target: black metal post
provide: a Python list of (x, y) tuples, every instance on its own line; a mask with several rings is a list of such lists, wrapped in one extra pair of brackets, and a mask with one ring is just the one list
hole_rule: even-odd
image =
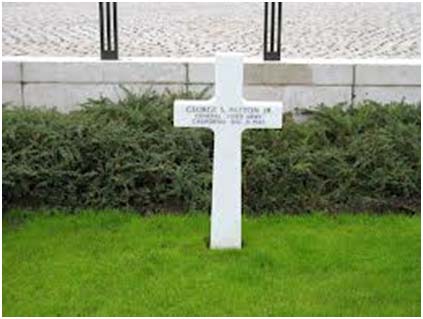
[(118, 60), (118, 35), (117, 12), (117, 2), (99, 2), (99, 10), (100, 32), (100, 41), (101, 59), (106, 60)]
[(264, 60), (280, 60), (281, 56), (281, 43), (282, 21), (282, 2), (265, 2), (264, 5)]

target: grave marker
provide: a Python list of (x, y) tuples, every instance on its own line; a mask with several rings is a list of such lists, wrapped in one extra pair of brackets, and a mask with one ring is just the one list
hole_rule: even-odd
[(256, 128), (282, 128), (282, 102), (247, 101), (243, 99), (243, 58), (241, 54), (231, 54), (217, 54), (215, 64), (215, 96), (209, 100), (176, 100), (174, 104), (174, 125), (178, 127), (201, 127), (213, 130), (214, 136), (213, 182), (210, 248), (215, 249), (233, 248), (237, 249), (241, 248), (241, 211), (242, 207), (241, 198), (241, 149), (242, 133), (245, 129)]

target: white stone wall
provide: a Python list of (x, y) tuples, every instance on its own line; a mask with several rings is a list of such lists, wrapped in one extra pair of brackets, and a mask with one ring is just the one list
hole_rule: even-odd
[[(89, 98), (104, 96), (116, 100), (125, 93), (121, 90), (122, 85), (138, 93), (149, 88), (159, 91), (169, 90), (174, 91), (213, 89), (214, 69), (212, 58), (191, 59), (151, 58), (127, 58), (116, 61), (102, 61), (95, 58), (56, 58), (4, 57), (2, 64), (2, 102), (18, 105), (41, 107), (55, 107), (65, 112), (78, 108), (78, 104), (84, 102)], [(283, 100), (286, 112), (298, 108), (312, 107), (322, 103), (330, 105), (342, 102), (355, 104), (366, 99), (370, 99), (383, 102), (398, 101), (419, 102), (421, 98), (420, 75), (420, 61), (416, 60), (283, 60), (279, 62), (265, 62), (255, 59), (246, 59), (244, 77), (245, 97), (249, 99), (266, 100)]]

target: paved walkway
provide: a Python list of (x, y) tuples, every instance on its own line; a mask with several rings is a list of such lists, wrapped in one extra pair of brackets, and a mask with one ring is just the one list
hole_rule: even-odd
[[(297, 58), (420, 58), (420, 4), (416, 3), (285, 3), (283, 13), (283, 56)], [(217, 51), (236, 51), (243, 52), (250, 56), (262, 56), (263, 3), (120, 3), (119, 8), (119, 16), (120, 52), (121, 56), (211, 56)], [(99, 56), (98, 16), (97, 3), (3, 3), (3, 55), (64, 56)]]

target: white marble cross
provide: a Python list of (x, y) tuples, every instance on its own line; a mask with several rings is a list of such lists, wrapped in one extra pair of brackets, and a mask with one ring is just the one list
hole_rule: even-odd
[(215, 96), (209, 100), (176, 100), (174, 104), (174, 125), (180, 127), (200, 127), (212, 129), (214, 133), (214, 150), (212, 204), (210, 247), (216, 249), (232, 248), (237, 249), (241, 248), (241, 181), (242, 177), (241, 162), (241, 143), (243, 130), (251, 128), (280, 128), (282, 124), (282, 102), (275, 102), (247, 101), (243, 99), (243, 57), (239, 54), (229, 53), (231, 54), (217, 54), (215, 64)]

